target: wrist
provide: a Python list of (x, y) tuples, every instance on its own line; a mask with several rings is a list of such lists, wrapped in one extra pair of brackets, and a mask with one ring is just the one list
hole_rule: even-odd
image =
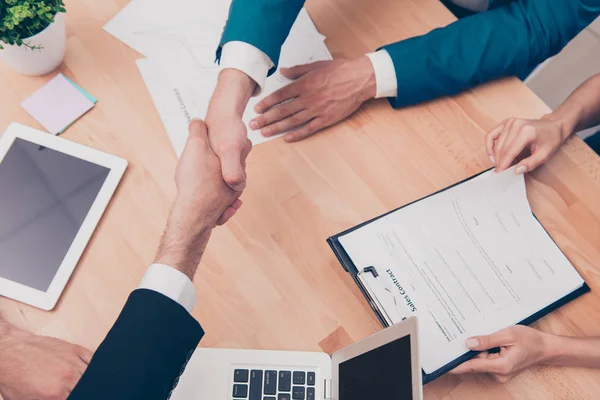
[(220, 72), (215, 90), (210, 102), (206, 119), (208, 124), (212, 116), (218, 116), (219, 118), (228, 117), (232, 117), (241, 118), (256, 86), (254, 80), (244, 73), (235, 69), (227, 68)]
[[(1, 348), (6, 346), (10, 340), (19, 330), (5, 320), (0, 319), (0, 353), (2, 355)], [(2, 358), (0, 356), (0, 361)]]
[(1, 341), (7, 337), (12, 329), (12, 327), (9, 323), (2, 319), (0, 319), (0, 341)]
[(15, 345), (19, 343), (20, 339), (15, 339), (20, 336), (24, 337), (28, 334), (18, 329), (4, 320), (0, 320), (0, 390), (4, 382), (2, 379), (5, 375), (4, 370), (12, 367), (8, 361), (10, 359), (9, 355), (11, 351), (17, 348)]
[(359, 89), (359, 95), (362, 102), (375, 98), (377, 91), (377, 85), (375, 71), (373, 64), (367, 56), (363, 56), (353, 60), (356, 68), (360, 72), (359, 77), (357, 80), (357, 84)]
[(550, 122), (554, 124), (558, 127), (560, 134), (561, 139), (563, 142), (571, 136), (574, 132), (576, 128), (577, 124), (576, 118), (563, 117), (558, 115), (557, 116), (554, 112), (549, 114), (545, 115), (540, 119)]
[[(0, 319), (0, 354), (6, 354), (6, 350), (9, 346), (9, 340), (12, 330), (12, 326), (5, 321)], [(0, 356), (0, 371), (1, 373), (2, 367), (2, 361), (3, 357)], [(0, 373), (0, 383), (2, 374)]]
[(10, 338), (12, 328), (10, 324), (0, 319), (0, 356), (0, 373), (0, 388), (1, 390), (4, 383), (2, 377), (5, 375), (4, 370), (5, 366), (3, 361), (7, 359), (7, 352), (10, 348), (9, 338)]
[(191, 239), (189, 236), (182, 237), (165, 232), (153, 263), (166, 265), (179, 271), (192, 280), (195, 274), (210, 236), (210, 231), (203, 236), (198, 236), (191, 240), (186, 241), (186, 239)]
[(565, 342), (568, 338), (561, 336), (541, 332), (541, 337), (540, 342), (542, 346), (542, 357), (540, 363), (548, 365), (554, 364), (558, 362), (565, 355), (565, 351), (566, 347)]
[(211, 234), (215, 221), (209, 221), (202, 215), (198, 215), (197, 211), (198, 207), (192, 202), (184, 200), (178, 197), (175, 202), (167, 223), (167, 227), (164, 233), (154, 262), (156, 263), (168, 265), (187, 275), (192, 280), (195, 272)]
[(188, 194), (179, 192), (174, 201), (167, 223), (167, 230), (179, 230), (187, 232), (192, 236), (202, 234), (213, 227), (216, 220), (212, 221), (207, 217), (206, 212), (200, 211), (206, 209), (203, 205), (206, 201), (201, 198), (199, 194)]

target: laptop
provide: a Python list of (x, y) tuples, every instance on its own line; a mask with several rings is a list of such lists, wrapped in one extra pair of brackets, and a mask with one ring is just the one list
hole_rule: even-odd
[(346, 347), (330, 356), (324, 353), (255, 350), (212, 349), (198, 348), (189, 361), (171, 398), (176, 400), (341, 400), (387, 399), (392, 400), (422, 400), (422, 379), (418, 353), (417, 332), (417, 318), (411, 317), (352, 345)]

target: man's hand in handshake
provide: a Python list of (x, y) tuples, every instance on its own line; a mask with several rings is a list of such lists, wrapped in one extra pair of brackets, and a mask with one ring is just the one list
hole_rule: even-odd
[(247, 130), (245, 124), (242, 120), (243, 113), (256, 85), (254, 81), (242, 72), (232, 69), (225, 69), (220, 73), (217, 85), (209, 106), (206, 118), (206, 123), (208, 127), (210, 143), (211, 147), (219, 158), (221, 163), (223, 180), (233, 189), (241, 192), (246, 186), (246, 174), (245, 170), (246, 158), (253, 147), (247, 136)]
[(192, 279), (197, 266), (209, 240), (212, 230), (216, 224), (222, 224), (232, 217), (240, 206), (241, 202), (238, 198), (241, 193), (230, 188), (223, 179), (220, 160), (211, 148), (205, 123), (200, 120), (193, 120), (189, 127), (190, 134), (177, 168), (175, 177), (178, 193), (172, 209), (164, 236), (157, 255), (156, 261), (178, 269)]

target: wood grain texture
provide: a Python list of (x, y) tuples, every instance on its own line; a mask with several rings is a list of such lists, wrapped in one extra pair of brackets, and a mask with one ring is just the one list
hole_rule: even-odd
[[(249, 185), (243, 196), (246, 205), (230, 223), (214, 233), (195, 280), (199, 298), (194, 314), (208, 332), (200, 346), (318, 351), (338, 340), (360, 340), (382, 328), (350, 277), (342, 269), (324, 241), (329, 236), (396, 207), (422, 197), (490, 167), (482, 142), (485, 132), (505, 118), (513, 116), (535, 118), (549, 111), (547, 107), (517, 79), (505, 79), (453, 97), (394, 111), (385, 100), (370, 101), (346, 121), (304, 141), (291, 145), (277, 140), (255, 147), (248, 160)], [(9, 321), (29, 331), (58, 337), (95, 349), (109, 330), (125, 301), (153, 259), (175, 191), (173, 176), (177, 159), (133, 60), (141, 57), (100, 28), (126, 4), (126, 0), (68, 0), (68, 53), (60, 70), (99, 99), (98, 105), (64, 134), (66, 138), (127, 159), (130, 167), (55, 310), (47, 313), (7, 299), (0, 299), (0, 313)], [(572, 139), (547, 166), (528, 176), (528, 196), (538, 217), (589, 284), (593, 291), (538, 322), (535, 327), (563, 335), (600, 335), (600, 161), (579, 139)], [(453, 15), (436, 0), (310, 0), (307, 7), (334, 56), (356, 56), (390, 42), (421, 34), (454, 21)], [(593, 399), (600, 393), (600, 371), (545, 367), (530, 370), (503, 386), (486, 376), (459, 377), (445, 376), (425, 387), (426, 399)], [(13, 121), (39, 127), (18, 105), (51, 77), (23, 78), (0, 64), (0, 132)]]

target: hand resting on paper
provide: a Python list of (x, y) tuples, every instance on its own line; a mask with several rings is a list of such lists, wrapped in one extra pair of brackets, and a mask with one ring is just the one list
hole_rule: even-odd
[(547, 162), (558, 150), (563, 143), (574, 133), (600, 124), (600, 74), (596, 74), (581, 85), (554, 111), (538, 120), (531, 120), (516, 118), (509, 118), (488, 133), (486, 139), (486, 149), (492, 163), (496, 165), (496, 172), (501, 172), (510, 167), (521, 154), (529, 152), (529, 156), (518, 162), (514, 172), (518, 174), (529, 172)]
[[(456, 374), (475, 373), (488, 373), (499, 382), (505, 383), (527, 368), (545, 361), (550, 353), (549, 335), (535, 329), (523, 326), (513, 326), (500, 331), (492, 335), (473, 337), (465, 341), (470, 350), (482, 351), (479, 355), (455, 368), (452, 373)], [(499, 348), (500, 352), (489, 352), (489, 350)]]
[(375, 72), (370, 61), (366, 56), (353, 59), (340, 59), (329, 61), (320, 61), (304, 65), (281, 69), (282, 75), (295, 81), (266, 97), (256, 105), (255, 110), (260, 115), (250, 122), (250, 128), (254, 130), (260, 129), (263, 136), (268, 137), (289, 131), (283, 139), (288, 142), (299, 141), (346, 118), (358, 109), (363, 102), (374, 97), (376, 93)]
[(530, 155), (516, 164), (515, 173), (522, 174), (532, 171), (548, 161), (551, 157), (571, 134), (560, 122), (545, 117), (539, 120), (529, 120), (514, 118), (507, 119), (488, 133), (486, 137), (486, 149), (491, 160), (496, 166), (496, 172), (502, 172), (510, 167), (524, 151), (529, 150)]
[[(600, 368), (600, 338), (596, 337), (583, 338), (562, 336), (545, 333), (530, 327), (516, 325), (502, 330), (491, 335), (474, 337), (467, 339), (466, 344), (469, 349), (482, 352), (479, 355), (455, 368), (451, 373), (456, 374), (488, 373), (499, 382), (504, 384), (525, 370), (536, 365), (575, 366), (593, 368)], [(492, 352), (488, 350), (500, 348), (500, 352)]]

